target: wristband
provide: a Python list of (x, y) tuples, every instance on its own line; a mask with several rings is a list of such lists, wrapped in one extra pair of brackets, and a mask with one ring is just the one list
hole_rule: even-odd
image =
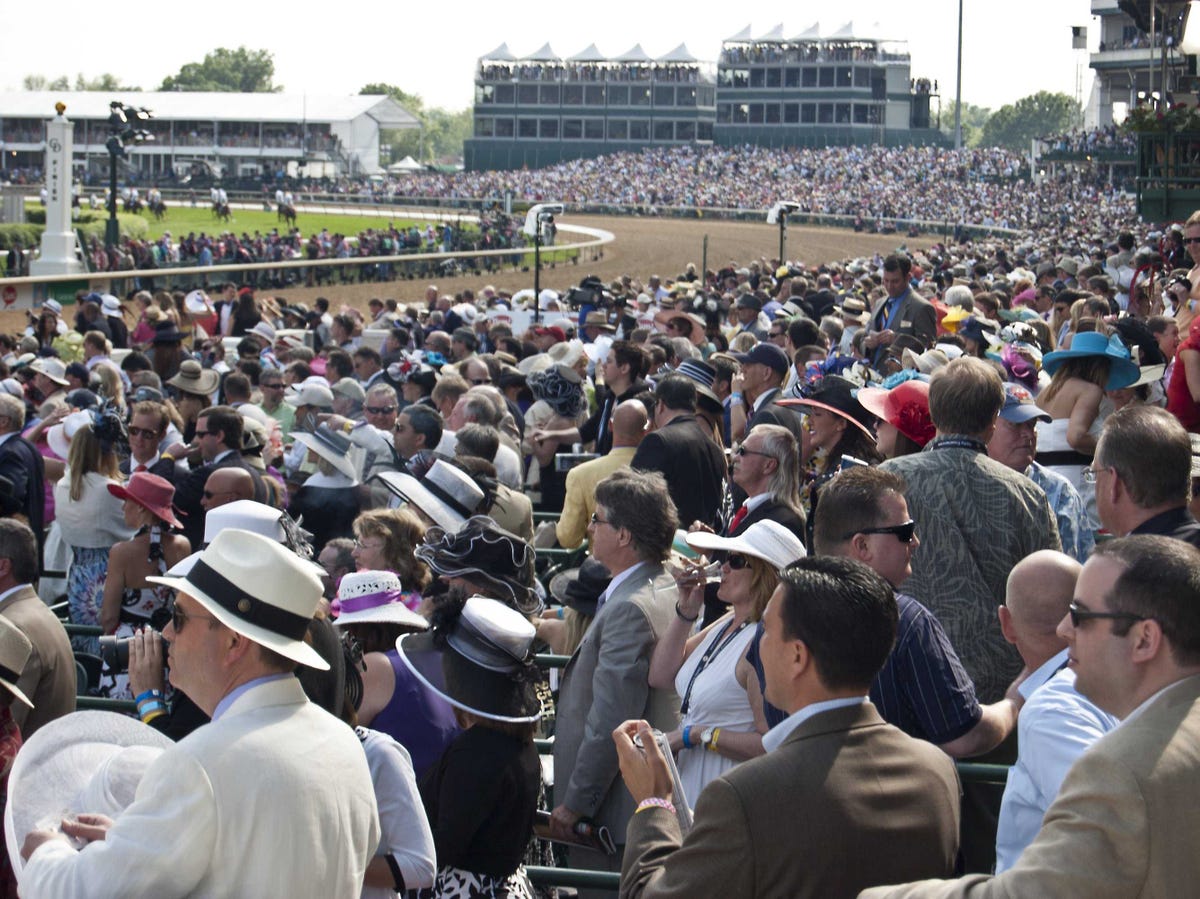
[(693, 623), (699, 619), (699, 611), (696, 615), (689, 618), (681, 612), (678, 601), (675, 603), (675, 612), (677, 617), (686, 622)]
[(150, 712), (158, 710), (165, 711), (165, 705), (161, 702), (156, 700), (145, 702), (138, 705), (138, 712), (140, 716), (144, 716)]
[(165, 459), (169, 461), (176, 461), (175, 457), (169, 453), (165, 452), (161, 454), (160, 458)]
[(721, 731), (720, 727), (713, 730), (711, 741), (708, 746), (708, 751), (717, 752), (717, 745)]
[(640, 802), (635, 810), (635, 814), (650, 808), (662, 808), (675, 815), (676, 810), (673, 804), (667, 799), (656, 797), (648, 797)]
[(557, 612), (557, 616), (558, 620), (564, 620), (565, 611), (565, 607), (559, 606)]
[(683, 747), (688, 749), (693, 748), (690, 739), (690, 735), (691, 725), (686, 725), (681, 732)]
[(731, 404), (742, 404), (744, 400), (743, 394), (739, 392), (734, 392), (730, 394), (730, 400)]
[(153, 720), (166, 714), (164, 710), (157, 710), (148, 714), (140, 716), (142, 723), (148, 724), (153, 721)]
[(153, 688), (147, 690), (135, 697), (135, 702), (139, 704), (148, 699), (162, 699), (162, 691)]

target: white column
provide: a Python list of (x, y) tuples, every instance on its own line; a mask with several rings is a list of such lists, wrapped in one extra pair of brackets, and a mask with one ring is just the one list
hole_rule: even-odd
[(72, 177), (73, 125), (64, 115), (65, 105), (56, 104), (58, 114), (46, 124), (45, 182), (47, 191), (46, 212), (46, 227), (41, 239), (40, 257), (30, 263), (30, 275), (83, 273), (84, 267), (76, 255), (76, 236), (72, 227)]

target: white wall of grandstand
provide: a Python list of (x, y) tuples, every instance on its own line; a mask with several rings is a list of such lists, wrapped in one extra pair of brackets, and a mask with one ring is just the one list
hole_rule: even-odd
[(473, 170), (539, 167), (561, 161), (659, 145), (695, 144), (785, 146), (936, 143), (938, 92), (929, 79), (912, 78), (907, 44), (850, 23), (828, 33), (816, 25), (789, 37), (782, 24), (758, 35), (749, 27), (724, 41), (716, 64), (699, 60), (683, 44), (663, 56), (652, 59), (639, 44), (619, 56), (604, 56), (594, 44), (574, 56), (560, 57), (548, 44), (525, 56), (515, 55), (505, 43), (478, 59), (473, 136), (465, 148), (465, 167)]
[(1137, 105), (1163, 96), (1164, 82), (1168, 93), (1174, 93), (1186, 69), (1186, 58), (1178, 49), (1178, 22), (1168, 21), (1171, 17), (1163, 13), (1161, 3), (1154, 35), (1142, 30), (1132, 17), (1118, 7), (1118, 0), (1091, 0), (1091, 13), (1099, 18), (1099, 46), (1090, 55), (1089, 64), (1096, 74), (1094, 93), (1089, 104), (1089, 120), (1102, 126), (1123, 120), (1127, 111)]
[(146, 177), (160, 178), (260, 177), (281, 171), (315, 177), (372, 174), (379, 171), (379, 130), (419, 128), (416, 118), (386, 96), (367, 95), (323, 97), (284, 93), (94, 92), (0, 92), (0, 171), (42, 167), (45, 157), (45, 121), (53, 116), (56, 102), (66, 103), (66, 115), (74, 124), (74, 167), (87, 178), (107, 177), (109, 159), (107, 148), (109, 103), (115, 100), (151, 110), (153, 117), (147, 126), (154, 140), (128, 148), (124, 163)]

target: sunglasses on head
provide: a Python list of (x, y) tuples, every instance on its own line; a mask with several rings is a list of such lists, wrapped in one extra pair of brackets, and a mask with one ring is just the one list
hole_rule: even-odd
[(844, 536), (842, 540), (849, 540), (857, 534), (892, 534), (902, 543), (909, 544), (914, 539), (916, 526), (915, 521), (910, 519), (902, 524), (872, 528), (864, 528)]

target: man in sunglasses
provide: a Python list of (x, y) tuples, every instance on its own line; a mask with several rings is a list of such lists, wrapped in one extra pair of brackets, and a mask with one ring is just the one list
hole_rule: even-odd
[(1200, 551), (1171, 537), (1145, 535), (1100, 543), (1081, 571), (1069, 610), (1058, 630), (1068, 644), (1068, 667), (1076, 674), (1075, 688), (1102, 710), (1123, 723), (1082, 754), (1069, 771), (1036, 836), (1013, 867), (994, 878), (976, 874), (951, 883), (935, 881), (867, 890), (859, 899), (890, 897), (1135, 896), (1191, 895), (1200, 876), (1200, 855), (1195, 850), (1196, 821), (1195, 788), (1200, 772), (1195, 746), (1200, 745)]

